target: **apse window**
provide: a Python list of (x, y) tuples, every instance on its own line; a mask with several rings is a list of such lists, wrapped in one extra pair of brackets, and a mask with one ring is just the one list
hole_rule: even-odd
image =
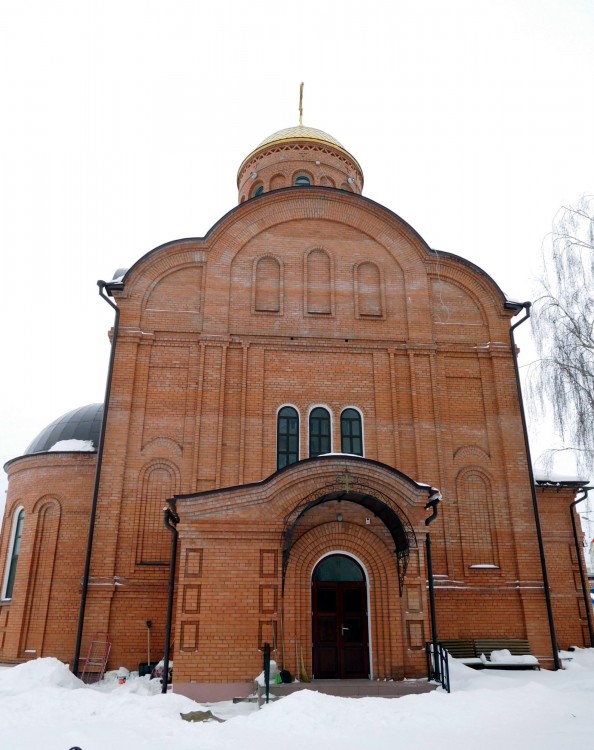
[(7, 558), (7, 570), (4, 583), (2, 595), (2, 599), (8, 600), (12, 598), (15, 579), (19, 555), (23, 530), (25, 513), (23, 507), (18, 511), (13, 524), (13, 530)]
[(299, 461), (299, 417), (296, 409), (292, 407), (286, 406), (279, 410), (277, 420), (277, 469), (281, 469)]
[(314, 457), (331, 451), (330, 426), (330, 415), (327, 410), (321, 407), (316, 407), (311, 411), (309, 419), (309, 456)]
[(311, 184), (311, 180), (309, 176), (305, 175), (301, 174), (303, 175), (299, 175), (295, 178), (294, 185), (297, 186), (310, 186)]
[(356, 455), (363, 456), (362, 423), (362, 419), (360, 413), (351, 407), (343, 411), (341, 415), (341, 452)]

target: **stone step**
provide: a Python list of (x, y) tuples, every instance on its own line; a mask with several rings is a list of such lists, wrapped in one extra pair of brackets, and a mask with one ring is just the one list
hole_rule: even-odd
[[(285, 684), (270, 684), (270, 697), (279, 698), (303, 690), (308, 690), (340, 697), (372, 697), (395, 698), (411, 694), (419, 694), (431, 692), (438, 687), (435, 683), (431, 683), (426, 680), (378, 681), (360, 679), (362, 680), (313, 680), (309, 682), (296, 682)], [(265, 694), (265, 688), (258, 687), (258, 698), (263, 698)]]

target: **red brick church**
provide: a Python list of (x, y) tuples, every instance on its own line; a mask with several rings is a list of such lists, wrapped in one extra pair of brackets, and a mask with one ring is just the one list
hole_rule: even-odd
[[(431, 249), (417, 232), (391, 210), (362, 195), (363, 173), (359, 163), (332, 135), (301, 125), (273, 133), (244, 159), (237, 174), (239, 202), (202, 237), (173, 241), (154, 249), (99, 288), (115, 310), (106, 403), (76, 409), (45, 428), (22, 455), (8, 462), (9, 488), (0, 547), (0, 662), (14, 662), (51, 654), (71, 664), (76, 644), (83, 659), (93, 632), (109, 633), (112, 644), (109, 666), (134, 668), (147, 659), (147, 621), (151, 622), (153, 656), (163, 655), (173, 536), (177, 538), (171, 642), (175, 688), (203, 695), (216, 683), (221, 694), (233, 695), (261, 671), (263, 642), (271, 643), (281, 667), (310, 677), (396, 679), (426, 675), (425, 643), (432, 638), (428, 580), (434, 581), (436, 621), (440, 638), (523, 638), (544, 666), (555, 666), (553, 646), (590, 645), (569, 507), (582, 483), (534, 482), (526, 448), (511, 326), (527, 313), (524, 305), (509, 301), (489, 275), (463, 258)], [(431, 533), (432, 571), (427, 567), (426, 534)]]

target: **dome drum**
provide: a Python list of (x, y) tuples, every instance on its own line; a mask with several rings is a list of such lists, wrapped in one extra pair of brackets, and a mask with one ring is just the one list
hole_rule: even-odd
[(360, 194), (363, 187), (363, 174), (358, 162), (331, 136), (315, 129), (301, 126), (280, 131), (264, 141), (243, 161), (238, 173), (239, 203), (265, 192), (286, 187), (307, 185), (306, 176), (311, 185), (337, 188)]

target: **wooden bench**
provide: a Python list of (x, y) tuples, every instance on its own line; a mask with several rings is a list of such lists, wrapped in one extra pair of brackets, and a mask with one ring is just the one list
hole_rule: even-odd
[(448, 652), (452, 657), (460, 659), (468, 659), (476, 657), (474, 642), (472, 639), (461, 639), (457, 640), (441, 640), (440, 643)]
[(491, 655), (493, 651), (508, 650), (512, 657), (531, 656), (529, 645), (527, 639), (493, 638), (483, 638), (479, 639), (466, 639), (444, 640), (440, 641), (441, 645), (445, 648), (452, 657), (459, 659), (466, 665), (476, 669), (530, 670), (540, 669), (540, 665), (534, 657), (526, 661), (511, 659), (507, 661), (491, 661)]

